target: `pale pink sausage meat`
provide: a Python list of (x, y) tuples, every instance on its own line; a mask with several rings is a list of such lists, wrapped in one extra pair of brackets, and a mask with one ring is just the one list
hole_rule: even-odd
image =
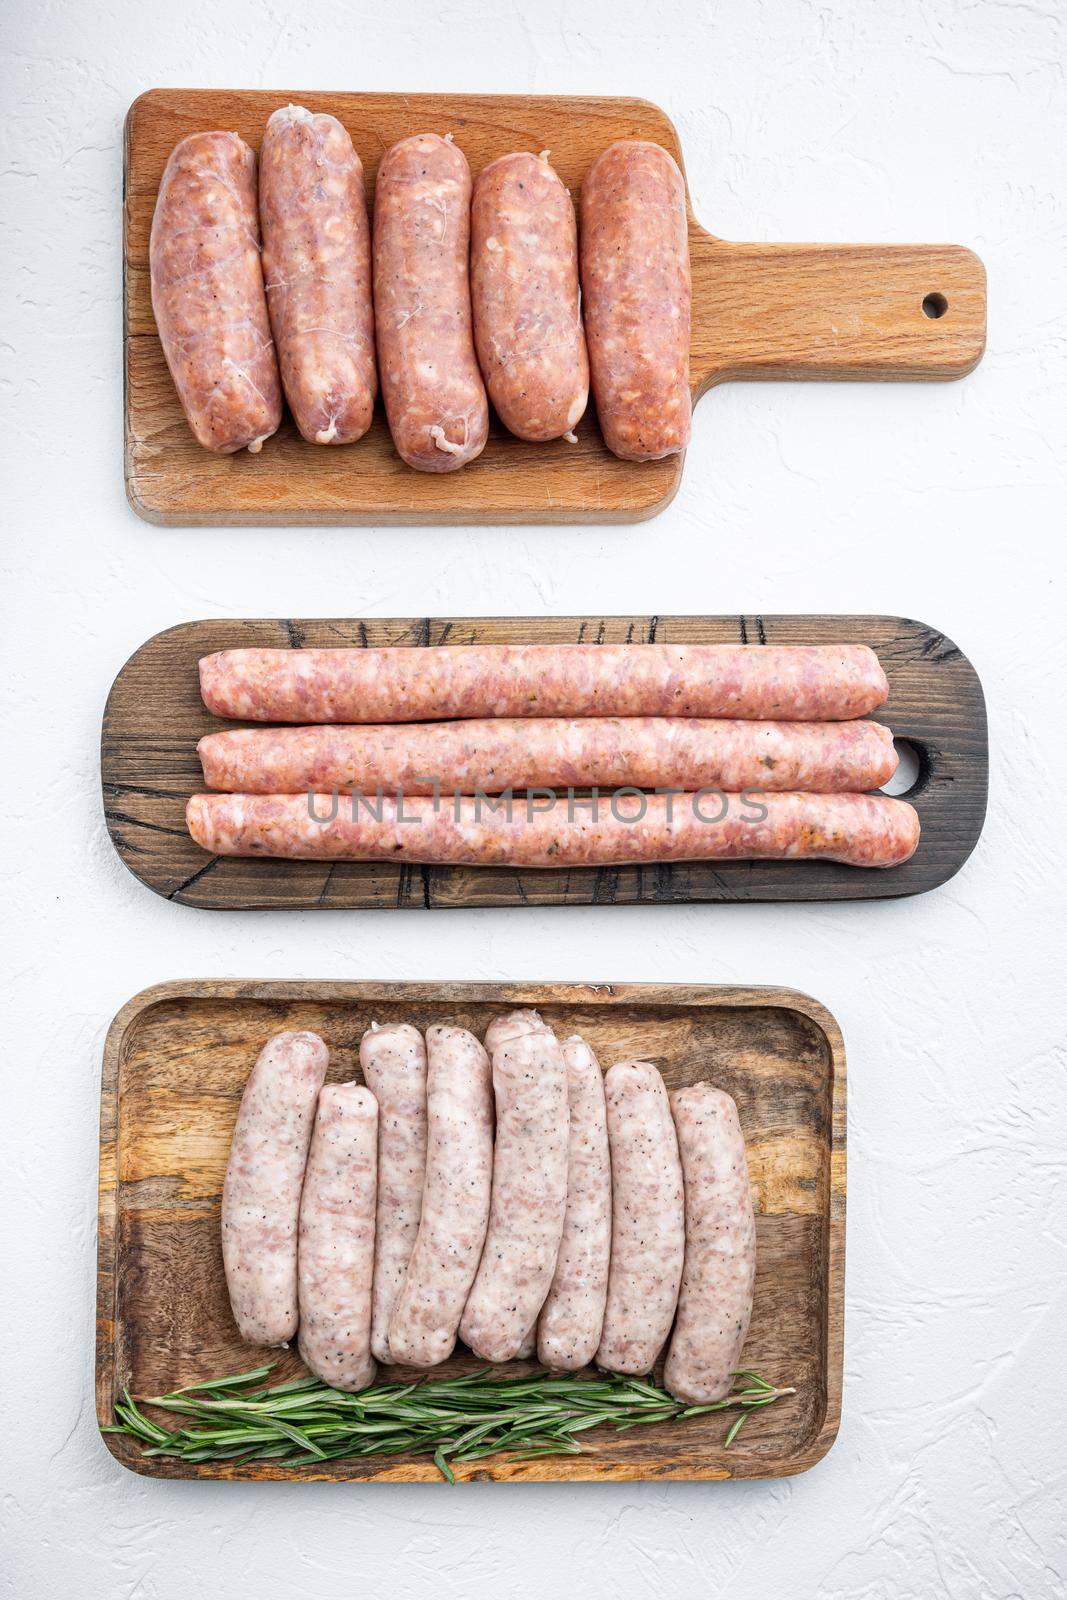
[(256, 158), (238, 134), (218, 131), (190, 134), (175, 147), (165, 168), (152, 221), (149, 250), (152, 305), (164, 353), (188, 422), (199, 445), (216, 453), (232, 453), (247, 447), (254, 454), (277, 429), (282, 415), (281, 388), (265, 300), (256, 196)]
[(604, 1081), (596, 1057), (582, 1038), (574, 1034), (561, 1043), (567, 1073), (569, 1113), (567, 1201), (564, 1226), (554, 1277), (539, 1319), (537, 1347), (540, 1363), (552, 1370), (577, 1370), (592, 1361), (600, 1341), (605, 1309), (611, 1240), (611, 1170), (607, 1132)]
[(538, 1012), (532, 1009), (519, 1009), (495, 1018), (488, 1026), (484, 1038), (484, 1046), (491, 1060), (496, 1051), (501, 1045), (525, 1034), (543, 1031), (546, 1026)]
[(291, 105), (275, 111), (267, 123), (260, 155), (259, 194), (263, 239), (263, 270), (268, 306), (285, 395), (301, 435), (311, 443), (344, 444), (360, 439), (370, 425), (377, 386), (371, 289), (370, 237), (362, 165), (345, 128), (334, 116)]
[(311, 1372), (336, 1389), (352, 1392), (371, 1384), (377, 1370), (370, 1348), (371, 1306), (374, 1253), (378, 1107), (372, 1093), (362, 1086), (351, 1084), (324, 1086), (319, 1097), (300, 1206), (299, 1237), (299, 1352)]
[(579, 309), (577, 228), (571, 196), (545, 157), (519, 152), (500, 157), (482, 170), (474, 186), (471, 216), (471, 291), (477, 358), (493, 405), (505, 428), (522, 439), (543, 443), (570, 433), (586, 410), (589, 382), (588, 358)]
[(581, 284), (593, 390), (605, 444), (616, 456), (635, 461), (656, 459), (685, 450), (691, 434), (690, 356), (691, 290), (685, 182), (675, 160), (656, 143), (624, 140), (611, 145), (592, 162), (581, 189)]
[(419, 1231), (389, 1327), (389, 1346), (393, 1361), (424, 1367), (436, 1366), (451, 1354), (467, 1297), (479, 1265), (489, 1214), (493, 1164), (493, 1110), (490, 1062), (481, 1044), (467, 1030), (433, 1025), (426, 1033), (428, 1138), (426, 1168)]
[(547, 791), (524, 798), (500, 799), (457, 798), (436, 803), (428, 798), (315, 795), (193, 795), (186, 807), (187, 824), (194, 841), (211, 854), (309, 860), (372, 860), (443, 865), (495, 865), (536, 869), (707, 860), (826, 859), (857, 867), (899, 866), (915, 852), (919, 837), (919, 815), (906, 801), (876, 795), (784, 793), (645, 795), (627, 791), (597, 798), (594, 820), (591, 798), (551, 796)]
[(251, 793), (293, 793), (353, 788), (372, 795), (377, 789), (414, 795), (494, 793), (536, 787), (575, 788), (664, 787), (693, 791), (710, 786), (737, 792), (747, 788), (816, 792), (860, 792), (882, 786), (897, 768), (897, 758), (890, 729), (869, 721), (815, 723), (702, 720), (680, 718), (587, 718), (571, 719), (501, 719), (384, 726), (329, 726), (233, 729), (204, 736), (197, 745), (207, 787), (215, 790)]
[(671, 1093), (670, 1101), (678, 1137), (685, 1191), (685, 1255), (676, 1322), (664, 1368), (663, 1384), (677, 1398), (691, 1404), (714, 1402), (729, 1394), (740, 1359), (751, 1316), (756, 1266), (756, 1234), (745, 1147), (735, 1104), (729, 1095), (706, 1082)]
[(566, 1070), (558, 1041), (549, 1029), (522, 1033), (498, 1045), (492, 1059), (496, 1115), (496, 1135), (490, 1217), (481, 1262), (460, 1323), (460, 1337), (481, 1358), (495, 1363), (515, 1359), (537, 1318), (552, 1281), (563, 1228), (567, 1196), (568, 1103)]
[(371, 1352), (380, 1363), (391, 1362), (388, 1332), (393, 1308), (400, 1292), (420, 1223), (427, 1146), (426, 1051), (422, 1033), (408, 1023), (373, 1026), (362, 1036), (359, 1055), (362, 1072), (378, 1103), (378, 1175), (371, 1338)]
[(206, 708), (218, 717), (285, 723), (394, 723), (494, 717), (674, 717), (821, 722), (863, 717), (886, 700), (889, 684), (874, 652), (863, 645), (801, 646), (648, 643), (644, 644), (479, 645), (353, 649), (293, 649), (255, 648), (220, 651), (199, 661), (201, 692)]
[(258, 1057), (245, 1088), (237, 1116), (223, 1188), (221, 1214), (222, 1250), (227, 1286), (233, 1314), (242, 1338), (253, 1344), (276, 1346), (288, 1343), (298, 1328), (297, 1260), (300, 1200), (317, 1099), (329, 1064), (327, 1046), (311, 1032), (283, 1032), (269, 1040)]
[(375, 196), (373, 239), (373, 289), (380, 378), (390, 430), (399, 455), (410, 465), (425, 472), (448, 472), (461, 467), (481, 453), (488, 433), (488, 406), (473, 344), (469, 275), (471, 175), (465, 156), (453, 143), (434, 134), (421, 134), (395, 143), (379, 164)]
[(667, 1338), (674, 1318), (682, 1272), (685, 1237), (682, 1170), (667, 1092), (656, 1066), (643, 1062), (622, 1062), (609, 1069), (604, 1083), (612, 1178), (612, 1220), (610, 1264), (603, 1329), (595, 1360), (600, 1367), (631, 1375), (649, 1373)]

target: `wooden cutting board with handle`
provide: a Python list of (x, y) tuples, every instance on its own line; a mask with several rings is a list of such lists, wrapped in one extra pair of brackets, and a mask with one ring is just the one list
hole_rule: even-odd
[[(141, 517), (160, 524), (237, 524), (604, 523), (642, 520), (664, 508), (679, 487), (683, 457), (641, 464), (619, 461), (605, 449), (592, 407), (577, 428), (578, 442), (534, 445), (512, 438), (494, 422), (484, 454), (471, 466), (450, 475), (423, 475), (404, 465), (392, 445), (380, 403), (369, 435), (352, 447), (314, 447), (301, 440), (289, 418), (258, 455), (217, 456), (199, 448), (188, 429), (168, 372), (152, 315), (148, 266), (149, 229), (163, 167), (174, 145), (191, 132), (215, 128), (237, 131), (257, 152), (269, 114), (290, 101), (335, 114), (349, 130), (366, 170), (371, 198), (380, 156), (397, 140), (420, 131), (452, 132), (476, 175), (486, 163), (511, 150), (545, 150), (576, 200), (593, 157), (617, 138), (648, 139), (665, 147), (685, 170), (678, 134), (664, 111), (647, 101), (620, 97), (517, 96), (159, 89), (140, 96), (126, 117), (124, 178), (125, 477), (130, 503)], [(692, 377), (694, 398), (722, 381), (756, 379), (949, 380), (971, 372), (985, 348), (985, 269), (971, 250), (949, 245), (746, 244), (720, 240), (700, 225), (689, 208), (689, 232), (693, 279)]]

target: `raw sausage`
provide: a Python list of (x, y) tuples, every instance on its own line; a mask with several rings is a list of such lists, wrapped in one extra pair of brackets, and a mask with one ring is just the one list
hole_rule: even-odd
[(352, 1392), (371, 1384), (377, 1368), (370, 1349), (372, 1285), (374, 1255), (378, 1109), (373, 1093), (358, 1084), (326, 1085), (320, 1093), (300, 1204), (299, 1247), (299, 1352), (311, 1372), (335, 1388)]
[(677, 1398), (691, 1404), (712, 1402), (725, 1397), (732, 1387), (732, 1374), (738, 1366), (751, 1316), (756, 1265), (755, 1225), (744, 1141), (735, 1104), (729, 1095), (708, 1083), (699, 1083), (669, 1095), (681, 1157), (685, 1195), (685, 1254), (677, 1318), (664, 1368), (663, 1384)]
[(532, 1009), (519, 1009), (495, 1018), (489, 1025), (484, 1036), (484, 1046), (491, 1060), (497, 1049), (503, 1044), (524, 1034), (544, 1031), (546, 1026), (538, 1012)]
[(505, 427), (522, 439), (542, 442), (569, 435), (587, 408), (589, 380), (588, 359), (579, 308), (577, 226), (571, 197), (545, 156), (519, 152), (500, 157), (482, 170), (474, 186), (471, 216), (471, 291), (476, 351), (491, 402)]
[(407, 1023), (380, 1027), (374, 1024), (362, 1036), (359, 1053), (362, 1072), (378, 1103), (378, 1179), (371, 1340), (371, 1352), (380, 1363), (391, 1361), (388, 1334), (391, 1313), (401, 1288), (419, 1228), (426, 1160), (427, 1130), (426, 1083), (427, 1068), (425, 1042), (419, 1030)]
[(218, 717), (285, 723), (384, 723), (495, 717), (669, 716), (823, 722), (863, 717), (886, 700), (889, 684), (873, 650), (861, 645), (808, 646), (648, 644), (481, 645), (358, 649), (240, 649), (218, 652), (199, 661), (201, 692), (206, 708)]
[(465, 156), (449, 139), (425, 133), (399, 141), (385, 154), (378, 172), (374, 207), (373, 266), (374, 307), (381, 383), (390, 430), (398, 453), (411, 466), (427, 472), (448, 472), (463, 466), (482, 452), (488, 433), (488, 407), (473, 344), (469, 275), (471, 176)]
[(230, 795), (194, 795), (186, 805), (187, 826), (194, 840), (211, 854), (314, 860), (372, 860), (429, 864), (550, 868), (732, 859), (824, 859), (860, 867), (899, 866), (915, 852), (919, 837), (919, 816), (906, 801), (876, 795), (777, 793), (647, 795), (625, 789), (608, 797), (554, 796), (455, 798), (439, 804), (428, 798)]
[(260, 155), (259, 197), (263, 237), (263, 269), (268, 306), (285, 395), (301, 435), (311, 443), (346, 444), (359, 439), (370, 425), (377, 388), (371, 291), (370, 237), (362, 165), (345, 128), (334, 116), (291, 105), (275, 111), (267, 123)]
[(493, 1164), (493, 1110), (490, 1062), (480, 1042), (464, 1029), (434, 1025), (426, 1033), (428, 1137), (426, 1170), (419, 1231), (388, 1331), (392, 1360), (422, 1367), (436, 1366), (451, 1354), (467, 1297), (479, 1265), (489, 1214)]
[(264, 293), (256, 196), (256, 161), (252, 150), (233, 132), (206, 132), (189, 135), (172, 152), (163, 174), (152, 223), (149, 248), (152, 306), (167, 363), (193, 434), (202, 447), (220, 454), (246, 449), (255, 454), (280, 425), (282, 411), (280, 383)]
[(481, 720), (390, 726), (324, 726), (229, 730), (204, 736), (197, 745), (206, 785), (215, 790), (252, 793), (294, 793), (337, 789), (397, 792), (414, 795), (494, 793), (531, 788), (670, 788), (689, 791), (712, 786), (729, 791), (757, 788), (777, 791), (860, 792), (882, 786), (897, 768), (897, 758), (890, 729), (874, 722), (791, 723), (671, 718), (591, 718)]
[(674, 1318), (682, 1272), (685, 1236), (682, 1175), (677, 1140), (666, 1089), (656, 1067), (646, 1062), (622, 1062), (609, 1069), (604, 1082), (612, 1177), (612, 1226), (610, 1263), (603, 1331), (595, 1359), (601, 1368), (637, 1376), (650, 1371), (666, 1340)]
[(222, 1252), (230, 1302), (241, 1337), (250, 1343), (275, 1346), (289, 1342), (298, 1325), (297, 1252), (300, 1199), (317, 1098), (328, 1068), (328, 1047), (312, 1032), (283, 1032), (270, 1039), (261, 1051), (245, 1087), (235, 1125), (222, 1194)]
[(481, 1261), (460, 1325), (460, 1338), (482, 1359), (501, 1363), (515, 1358), (537, 1317), (552, 1282), (563, 1229), (567, 1195), (568, 1107), (566, 1070), (559, 1044), (553, 1032), (546, 1029), (524, 1033), (498, 1045), (491, 1060), (496, 1112), (496, 1133), (490, 1218)]
[(594, 1053), (581, 1037), (575, 1034), (561, 1043), (567, 1073), (569, 1113), (568, 1171), (566, 1217), (554, 1277), (538, 1323), (538, 1357), (549, 1370), (575, 1370), (591, 1362), (600, 1342), (605, 1309), (611, 1240), (611, 1176), (603, 1077)]
[(685, 181), (669, 152), (651, 142), (622, 140), (612, 144), (593, 161), (581, 189), (581, 282), (593, 391), (605, 444), (616, 456), (633, 461), (656, 459), (685, 450), (691, 434), (690, 350), (691, 290)]

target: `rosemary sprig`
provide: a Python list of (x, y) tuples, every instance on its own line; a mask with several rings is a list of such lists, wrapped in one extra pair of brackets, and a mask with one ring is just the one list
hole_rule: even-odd
[[(300, 1466), (346, 1457), (410, 1453), (431, 1456), (445, 1479), (456, 1482), (451, 1464), (501, 1453), (519, 1461), (546, 1454), (576, 1454), (583, 1450), (574, 1435), (605, 1423), (622, 1432), (640, 1424), (672, 1422), (720, 1411), (737, 1411), (724, 1442), (729, 1448), (752, 1412), (797, 1391), (792, 1387), (777, 1387), (750, 1370), (737, 1370), (731, 1394), (718, 1402), (687, 1406), (648, 1380), (606, 1374), (592, 1378), (544, 1373), (502, 1379), (486, 1368), (446, 1380), (380, 1385), (355, 1394), (341, 1392), (308, 1375), (266, 1387), (272, 1364), (237, 1375), (209, 1380), (154, 1397), (132, 1397), (127, 1387), (113, 1407), (117, 1421), (102, 1431), (137, 1438), (145, 1456), (170, 1456), (187, 1462), (273, 1460)], [(190, 1420), (166, 1429), (144, 1414), (143, 1405)]]

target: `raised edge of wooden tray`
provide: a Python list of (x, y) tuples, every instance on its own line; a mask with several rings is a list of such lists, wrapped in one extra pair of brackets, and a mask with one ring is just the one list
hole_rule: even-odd
[[(132, 998), (113, 1019), (104, 1048), (101, 1097), (95, 1408), (101, 1428), (112, 1420), (112, 1403), (126, 1382), (141, 1394), (261, 1364), (264, 1353), (240, 1343), (226, 1301), (217, 1213), (229, 1137), (247, 1072), (266, 1037), (285, 1027), (316, 1027), (331, 1045), (331, 1079), (358, 1075), (358, 1037), (372, 1016), (407, 1015), (422, 1026), (436, 1017), (480, 1030), (498, 1009), (536, 1005), (555, 1026), (582, 1029), (606, 1065), (624, 1056), (646, 1055), (660, 1064), (669, 1085), (711, 1076), (739, 1100), (756, 1200), (759, 1261), (755, 1313), (743, 1359), (800, 1392), (753, 1420), (727, 1453), (721, 1416), (616, 1433), (600, 1428), (585, 1436), (588, 1454), (523, 1462), (492, 1459), (456, 1466), (460, 1479), (509, 1481), (668, 1480), (784, 1477), (806, 1471), (825, 1455), (836, 1437), (841, 1416), (846, 1185), (846, 1075), (844, 1045), (836, 1019), (816, 1000), (788, 988), (650, 984), (177, 981), (157, 985)], [(104, 1444), (125, 1468), (154, 1477), (270, 1481), (431, 1481), (439, 1477), (432, 1463), (420, 1458), (362, 1459), (303, 1468), (267, 1463), (190, 1463), (143, 1456), (130, 1438), (104, 1434)], [(437, 1370), (443, 1376), (480, 1365), (466, 1353)], [(278, 1377), (300, 1368), (292, 1352), (284, 1357)], [(515, 1373), (532, 1370), (531, 1363), (511, 1363)]]
[[(306, 908), (401, 909), (554, 905), (845, 900), (907, 896), (939, 887), (961, 869), (979, 838), (986, 810), (988, 758), (985, 704), (977, 673), (955, 644), (932, 627), (902, 618), (850, 616), (647, 617), (270, 620), (216, 620), (182, 624), (147, 640), (118, 673), (104, 712), (101, 748), (102, 799), (110, 837), (127, 868), (153, 891), (174, 902), (209, 909)], [(197, 658), (221, 648), (248, 646), (374, 646), (488, 642), (650, 641), (670, 642), (865, 643), (877, 650), (890, 682), (890, 699), (876, 715), (919, 752), (918, 782), (908, 797), (919, 811), (923, 833), (913, 859), (893, 869), (862, 869), (824, 861), (713, 861), (636, 867), (530, 870), (208, 857), (189, 837), (184, 822), (185, 800), (204, 787), (195, 748), (200, 735), (228, 725), (208, 715), (199, 698)]]

